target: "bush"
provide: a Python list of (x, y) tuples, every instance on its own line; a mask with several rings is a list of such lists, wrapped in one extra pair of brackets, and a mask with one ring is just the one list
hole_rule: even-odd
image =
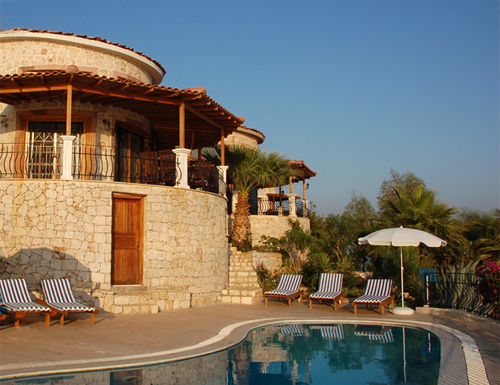
[(279, 274), (273, 274), (265, 267), (263, 263), (260, 263), (255, 269), (257, 276), (259, 285), (265, 293), (265, 291), (272, 290), (276, 288), (279, 281)]

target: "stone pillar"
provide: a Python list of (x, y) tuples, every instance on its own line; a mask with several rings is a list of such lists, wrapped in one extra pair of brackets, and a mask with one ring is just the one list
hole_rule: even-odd
[(188, 182), (188, 155), (190, 152), (190, 150), (185, 148), (178, 148), (173, 150), (176, 155), (176, 182), (175, 187), (179, 188), (190, 189)]
[(63, 135), (61, 138), (63, 142), (62, 167), (62, 173), (60, 177), (61, 180), (73, 180), (72, 171), (72, 164), (73, 146), (73, 142), (76, 137), (75, 136)]
[(289, 209), (289, 216), (292, 217), (297, 217), (296, 210), (296, 194), (290, 193), (289, 195), (288, 193)]
[(224, 196), (226, 196), (227, 190), (226, 192), (227, 186), (227, 171), (229, 167), (230, 166), (217, 166), (219, 173), (220, 180), (219, 185), (219, 193), (223, 195)]

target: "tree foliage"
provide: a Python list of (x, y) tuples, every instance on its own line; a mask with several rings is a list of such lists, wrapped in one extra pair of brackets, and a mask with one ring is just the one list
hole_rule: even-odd
[[(251, 190), (256, 187), (260, 188), (280, 186), (288, 183), (290, 177), (299, 176), (299, 171), (295, 169), (291, 166), (290, 161), (287, 157), (276, 152), (266, 152), (260, 149), (253, 149), (241, 146), (235, 146), (231, 148), (226, 147), (225, 154), (225, 158), (228, 169), (228, 178), (235, 186), (238, 191), (238, 199), (235, 207), (233, 224), (232, 225), (232, 241), (234, 245), (240, 249), (246, 249), (251, 248), (250, 215), (250, 205), (248, 201), (248, 196)], [(220, 165), (221, 147), (203, 149), (203, 156), (216, 165)]]

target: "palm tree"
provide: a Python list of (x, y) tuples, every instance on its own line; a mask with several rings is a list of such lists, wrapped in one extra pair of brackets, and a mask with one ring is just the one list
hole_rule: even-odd
[[(256, 187), (260, 188), (281, 186), (287, 184), (290, 177), (299, 176), (300, 172), (291, 166), (290, 161), (287, 157), (276, 152), (266, 152), (260, 149), (252, 149), (240, 146), (236, 146), (231, 149), (226, 146), (225, 157), (226, 163), (228, 167), (228, 177), (238, 190), (239, 194), (234, 213), (234, 219), (232, 227), (232, 241), (239, 249), (251, 247), (250, 226), (250, 205), (248, 201), (248, 196), (251, 190)], [(212, 148), (204, 149), (203, 156), (214, 164), (220, 165), (220, 146)]]

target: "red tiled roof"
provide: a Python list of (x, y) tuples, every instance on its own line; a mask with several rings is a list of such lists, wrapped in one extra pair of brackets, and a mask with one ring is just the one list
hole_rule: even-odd
[(140, 55), (151, 61), (157, 65), (163, 72), (165, 75), (166, 71), (160, 63), (150, 57), (139, 51), (137, 51), (125, 45), (111, 42), (107, 40), (100, 37), (92, 37), (85, 35), (80, 35), (66, 32), (58, 31), (40, 30), (34, 29), (14, 28), (13, 31), (22, 31), (34, 33), (45, 33), (59, 35), (68, 36), (72, 36), (85, 39), (92, 40), (108, 44), (121, 48), (125, 49)]
[(218, 139), (216, 126), (225, 127), (227, 134), (235, 130), (244, 122), (244, 118), (235, 116), (207, 95), (204, 87), (183, 89), (147, 84), (125, 79), (117, 79), (84, 72), (80, 73), (74, 67), (72, 71), (34, 72), (10, 75), (0, 75), (0, 81), (1, 99), (3, 103), (16, 104), (40, 99), (55, 98), (65, 98), (66, 87), (71, 84), (73, 88), (73, 100), (83, 99), (88, 102), (119, 106), (146, 116), (150, 121), (158, 137), (166, 144), (172, 142), (172, 138), (178, 138), (178, 107), (183, 101), (186, 106), (186, 130), (196, 131), (196, 145), (201, 147), (216, 143)]
[(256, 132), (256, 133), (260, 135), (264, 138), (265, 138), (265, 135), (260, 131), (256, 129), (245, 126), (241, 126), (241, 128)]
[(302, 177), (295, 178), (298, 180), (303, 180), (308, 179), (317, 175), (317, 172), (313, 171), (305, 164), (304, 160), (291, 160), (290, 163), (291, 164), (295, 167), (302, 171), (303, 174)]

